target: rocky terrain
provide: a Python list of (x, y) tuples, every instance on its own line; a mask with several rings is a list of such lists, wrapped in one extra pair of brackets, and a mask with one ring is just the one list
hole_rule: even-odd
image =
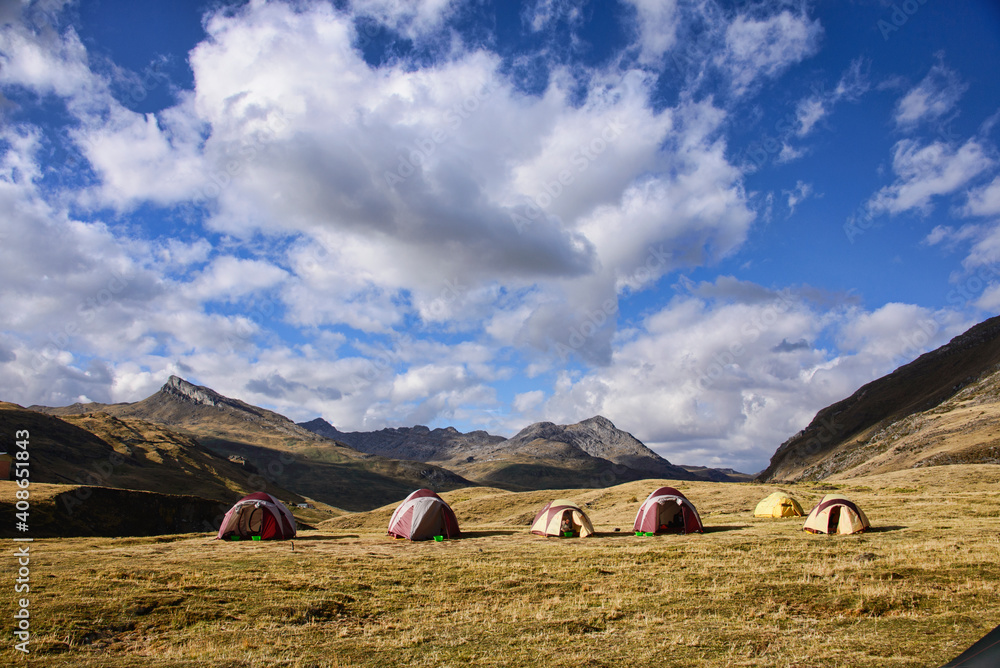
[(478, 483), (514, 489), (538, 489), (580, 486), (598, 487), (646, 478), (669, 478), (679, 480), (710, 480), (728, 482), (739, 478), (714, 469), (700, 468), (693, 471), (672, 464), (652, 451), (630, 433), (620, 430), (606, 417), (596, 416), (575, 424), (559, 425), (549, 422), (541, 422), (530, 425), (508, 440), (480, 430), (464, 434), (450, 427), (431, 430), (425, 426), (387, 429), (371, 432), (341, 432), (321, 418), (298, 425), (341, 441), (360, 451), (394, 457), (406, 457), (442, 466)]
[[(194, 439), (159, 425), (135, 418), (118, 418), (101, 411), (59, 418), (23, 408), (15, 404), (0, 403), (0, 428), (5, 434), (26, 429), (30, 435), (31, 483), (100, 486), (196, 496), (230, 503), (256, 490), (255, 469), (234, 463), (208, 449)], [(303, 501), (302, 497), (280, 486), (274, 486), (273, 494), (290, 502)]]
[(464, 434), (452, 427), (432, 429), (422, 425), (406, 428), (388, 428), (371, 432), (341, 432), (321, 417), (298, 425), (322, 436), (340, 441), (361, 452), (400, 459), (426, 462), (441, 463), (465, 458), (484, 451), (504, 441), (504, 437), (492, 435), (484, 431), (475, 431)]
[(361, 453), (344, 444), (309, 431), (281, 415), (222, 395), (206, 387), (196, 385), (172, 375), (160, 390), (140, 402), (111, 404), (78, 404), (58, 408), (31, 406), (32, 411), (65, 418), (103, 413), (123, 420), (138, 419), (161, 426), (196, 441), (210, 451), (228, 461), (230, 457), (244, 461), (244, 467), (255, 472), (252, 490), (294, 489), (296, 493), (343, 510), (358, 510), (404, 498), (414, 488), (427, 487), (441, 491), (473, 484), (451, 471), (427, 463), (399, 460)]
[(762, 481), (818, 480), (830, 477), (840, 478), (926, 466), (956, 463), (999, 463), (1000, 457), (1000, 316), (977, 325), (943, 346), (862, 387), (851, 396), (820, 411), (806, 428), (782, 444), (758, 479)]
[(510, 439), (496, 446), (492, 452), (484, 452), (485, 457), (500, 452), (530, 453), (545, 448), (553, 448), (568, 458), (583, 455), (606, 460), (621, 466), (625, 466), (653, 477), (681, 479), (693, 479), (687, 471), (672, 464), (652, 451), (630, 433), (620, 430), (609, 420), (602, 416), (595, 416), (579, 423), (568, 425), (557, 425), (547, 422), (536, 423), (527, 427)]

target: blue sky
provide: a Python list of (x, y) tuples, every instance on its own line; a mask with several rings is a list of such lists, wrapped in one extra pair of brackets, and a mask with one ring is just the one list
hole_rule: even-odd
[(303, 421), (319, 415), (345, 430), (426, 424), (509, 435), (539, 419), (568, 424), (601, 413), (673, 461), (760, 471), (778, 445), (822, 408), (996, 313), (1000, 304), (1000, 85), (1000, 8), (993, 2), (679, 2), (665, 1), (491, 3), (451, 0), (307, 2), (3, 2), (0, 6), (0, 398), (25, 405), (138, 400), (154, 392), (172, 373)]

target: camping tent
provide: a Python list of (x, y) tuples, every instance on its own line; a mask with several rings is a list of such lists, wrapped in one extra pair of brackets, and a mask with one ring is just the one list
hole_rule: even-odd
[(411, 540), (425, 540), (440, 536), (452, 538), (460, 535), (459, 526), (454, 512), (444, 500), (430, 489), (420, 489), (413, 492), (396, 508), (389, 522), (388, 534), (395, 537)]
[(754, 511), (754, 517), (791, 517), (804, 516), (805, 514), (800, 504), (792, 497), (782, 492), (774, 492), (759, 502)]
[(552, 501), (544, 506), (535, 517), (530, 528), (531, 533), (544, 536), (561, 536), (571, 531), (573, 536), (586, 537), (595, 533), (594, 528), (590, 520), (576, 502), (564, 499), (558, 499)]
[(941, 668), (995, 668), (1000, 665), (1000, 625), (991, 631), (957, 657), (943, 666)]
[(218, 539), (228, 539), (233, 537), (250, 538), (258, 536), (263, 540), (293, 538), (296, 534), (296, 524), (292, 513), (279, 501), (269, 494), (262, 492), (257, 492), (240, 499), (225, 515), (217, 536)]
[(840, 534), (850, 534), (862, 532), (870, 527), (869, 521), (862, 510), (845, 497), (839, 495), (827, 494), (812, 510), (807, 517), (803, 529), (811, 533)]
[(695, 507), (681, 492), (671, 487), (661, 487), (651, 493), (645, 500), (640, 507), (634, 523), (634, 531), (650, 533), (683, 533), (704, 532), (702, 523)]

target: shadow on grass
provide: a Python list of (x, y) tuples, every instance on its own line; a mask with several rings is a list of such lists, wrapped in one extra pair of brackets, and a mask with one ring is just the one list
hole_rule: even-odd
[(467, 538), (476, 538), (512, 535), (520, 533), (528, 533), (514, 530), (491, 530), (487, 531), (462, 531), (460, 538), (464, 539)]
[(879, 533), (897, 531), (908, 529), (910, 527), (904, 526), (900, 526), (891, 525), (887, 526), (872, 526), (867, 529), (862, 533)]
[(713, 533), (745, 529), (750, 528), (751, 525), (722, 525), (718, 526), (708, 526), (704, 527), (705, 533)]
[(599, 538), (611, 538), (630, 537), (634, 537), (634, 533), (632, 530), (624, 531), (625, 530), (617, 532), (595, 532), (592, 537)]

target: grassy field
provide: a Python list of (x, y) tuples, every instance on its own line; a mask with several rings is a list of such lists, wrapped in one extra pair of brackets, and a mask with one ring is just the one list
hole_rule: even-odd
[[(920, 469), (832, 483), (784, 485), (807, 509), (828, 491), (845, 493), (869, 514), (873, 531), (849, 537), (812, 536), (801, 531), (802, 519), (752, 519), (755, 502), (777, 487), (751, 484), (677, 483), (698, 508), (708, 529), (704, 535), (635, 537), (630, 530), (638, 502), (658, 485), (656, 481), (631, 482), (608, 489), (517, 493), (467, 488), (447, 493), (466, 535), (457, 541), (413, 543), (383, 536), (390, 508), (338, 517), (290, 542), (220, 542), (202, 534), (138, 538), (45, 539), (31, 543), (31, 665), (46, 666), (583, 666), (936, 667), (946, 662), (1000, 622), (1000, 466), (972, 465)], [(546, 539), (526, 534), (526, 523), (544, 502), (561, 495), (586, 504), (599, 536), (586, 539)], [(8, 541), (0, 578), (8, 590), (0, 614), (12, 620), (16, 563)], [(0, 662), (24, 666), (8, 631)]]

